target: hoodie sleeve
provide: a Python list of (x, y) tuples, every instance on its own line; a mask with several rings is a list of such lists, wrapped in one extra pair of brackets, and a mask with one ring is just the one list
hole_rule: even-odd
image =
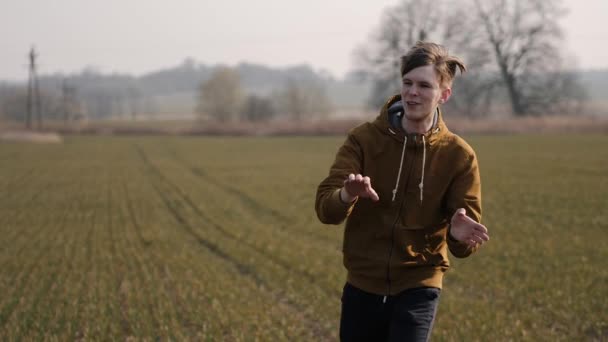
[(357, 174), (362, 172), (362, 161), (363, 155), (361, 147), (355, 136), (351, 133), (338, 151), (334, 161), (330, 169), (328, 177), (323, 180), (318, 187), (316, 196), (315, 207), (318, 218), (322, 223), (329, 224), (340, 224), (351, 212), (357, 200), (350, 203), (345, 203), (341, 200), (339, 191), (344, 186), (344, 181), (350, 173)]
[[(451, 185), (448, 191), (447, 198), (447, 219), (449, 222), (457, 209), (462, 208), (466, 210), (465, 214), (477, 222), (481, 222), (481, 183), (477, 159), (473, 150), (469, 148), (468, 157), (464, 158), (465, 162), (460, 171), (456, 176)], [(467, 257), (476, 251), (478, 247), (470, 247), (465, 243), (457, 240), (453, 238), (448, 229), (447, 240), (449, 249), (454, 256), (460, 258)]]

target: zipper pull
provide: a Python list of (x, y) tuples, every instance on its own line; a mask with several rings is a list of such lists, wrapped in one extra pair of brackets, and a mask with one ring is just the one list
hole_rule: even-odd
[(385, 304), (387, 299), (387, 296), (384, 296), (383, 299), (383, 304)]

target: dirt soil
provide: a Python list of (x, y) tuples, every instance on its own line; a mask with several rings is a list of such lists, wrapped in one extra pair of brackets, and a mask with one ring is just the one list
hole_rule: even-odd
[(42, 133), (42, 132), (16, 131), (0, 131), (0, 142), (22, 142), (45, 143), (62, 143), (63, 139), (60, 135), (56, 133), (46, 132)]

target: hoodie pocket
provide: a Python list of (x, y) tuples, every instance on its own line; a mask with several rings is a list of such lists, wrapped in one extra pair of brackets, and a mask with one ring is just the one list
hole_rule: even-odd
[(405, 265), (421, 265), (448, 266), (446, 255), (446, 237), (447, 227), (444, 225), (435, 225), (418, 229), (409, 229), (402, 226), (396, 228), (396, 239), (395, 243), (399, 258), (399, 262)]

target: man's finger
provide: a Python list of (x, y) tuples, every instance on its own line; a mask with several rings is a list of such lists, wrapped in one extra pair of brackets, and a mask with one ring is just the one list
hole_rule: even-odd
[(349, 174), (347, 178), (344, 182), (344, 186), (345, 186), (350, 183), (352, 183), (355, 179), (355, 174), (351, 174), (353, 173)]
[(355, 177), (355, 180), (358, 181), (363, 181), (363, 176), (361, 174), (357, 174)]
[(483, 240), (485, 241), (489, 241), (489, 235), (485, 234), (487, 233), (482, 233), (476, 232), (476, 234), (475, 235), (479, 237)]
[(485, 240), (481, 237), (477, 235), (473, 235), (472, 237), (471, 235), (471, 240), (476, 242), (477, 243), (482, 244)]
[(366, 187), (366, 191), (368, 194), (370, 199), (371, 199), (374, 201), (378, 201), (379, 199), (379, 197), (376, 192), (372, 187), (371, 185), (371, 181), (370, 177), (366, 176), (364, 178), (363, 176), (363, 181)]
[(379, 199), (379, 197), (375, 190), (370, 185), (367, 189), (368, 194), (369, 194), (370, 199), (372, 199), (372, 201), (378, 201)]
[(476, 226), (474, 227), (476, 231), (487, 234), (488, 232), (487, 228), (484, 225), (480, 224), (476, 224), (478, 225), (474, 225)]

